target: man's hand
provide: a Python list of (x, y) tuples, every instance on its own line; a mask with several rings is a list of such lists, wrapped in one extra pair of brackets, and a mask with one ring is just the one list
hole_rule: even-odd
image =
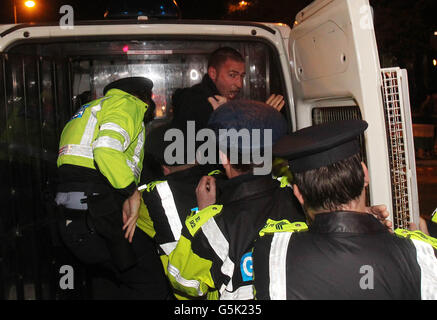
[(285, 104), (285, 103), (284, 99), (282, 95), (277, 95), (273, 94), (267, 99), (266, 104), (270, 105), (275, 109), (278, 111), (282, 111), (281, 110)]
[(127, 239), (131, 242), (135, 231), (136, 224), (139, 214), (139, 210), (141, 202), (141, 196), (140, 191), (136, 190), (128, 199), (126, 199), (123, 205), (123, 230), (126, 230), (125, 237)]
[(213, 110), (215, 110), (223, 104), (227, 102), (227, 98), (219, 95), (215, 95), (214, 97), (210, 97), (208, 98), (208, 102), (210, 103), (213, 108)]
[(371, 214), (381, 222), (381, 223), (385, 225), (390, 232), (393, 232), (393, 225), (391, 221), (386, 219), (389, 217), (389, 212), (387, 211), (387, 207), (384, 205), (375, 205), (370, 207), (366, 207), (367, 213)]
[(203, 177), (202, 177), (196, 189), (196, 194), (197, 202), (199, 210), (201, 210), (209, 206), (214, 204), (216, 201), (216, 187), (215, 178), (210, 176), (205, 176)]

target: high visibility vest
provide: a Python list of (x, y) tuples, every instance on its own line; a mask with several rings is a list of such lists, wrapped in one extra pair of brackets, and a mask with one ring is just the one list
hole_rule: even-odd
[[(148, 204), (144, 203), (143, 198), (142, 199), (137, 222), (137, 227), (143, 231), (155, 241), (159, 247), (160, 258), (164, 268), (164, 271), (167, 275), (168, 263), (168, 256), (175, 248), (181, 236), (182, 227), (186, 218), (190, 213), (186, 207), (194, 208), (196, 204), (195, 190), (198, 184), (192, 184), (192, 181), (181, 184), (174, 185), (175, 180), (154, 181), (138, 188), (141, 191), (152, 195), (152, 197), (148, 197)], [(200, 178), (208, 172), (198, 167), (183, 171), (187, 174)], [(186, 300), (190, 298), (181, 292), (175, 292), (175, 297), (179, 300)], [(208, 173), (208, 176), (214, 176), (224, 174), (220, 171), (216, 170)], [(187, 192), (192, 189), (192, 195), (188, 197)], [(149, 214), (149, 209), (147, 205), (151, 205)], [(177, 203), (175, 197), (179, 200)]]
[[(305, 222), (295, 222), (304, 219), (291, 197), (291, 190), (285, 185), (280, 185), (271, 179), (271, 184), (260, 184), (266, 189), (255, 197), (251, 194), (242, 196), (239, 200), (229, 200), (222, 194), (221, 199), (222, 205), (212, 205), (191, 214), (186, 218), (181, 235), (175, 249), (168, 256), (167, 270), (169, 279), (173, 287), (193, 297), (202, 297), (206, 295), (208, 299), (232, 300), (249, 300), (254, 298), (253, 285), (252, 259), (251, 250), (260, 230), (266, 231), (273, 220), (267, 220), (267, 227), (260, 225), (261, 217), (276, 219), (274, 228), (283, 228), (288, 224), (302, 229), (306, 228)], [(265, 202), (282, 204), (278, 206), (267, 206)], [(235, 188), (233, 193), (241, 195), (241, 189)], [(269, 196), (274, 194), (274, 198)]]
[(100, 171), (108, 180), (115, 189), (122, 189), (127, 187), (133, 182), (139, 182), (144, 154), (144, 146), (145, 132), (143, 120), (148, 105), (139, 99), (119, 89), (110, 89), (105, 96), (82, 106), (79, 110), (65, 126), (61, 135), (57, 165), (59, 166), (67, 164), (96, 169), (95, 162)]

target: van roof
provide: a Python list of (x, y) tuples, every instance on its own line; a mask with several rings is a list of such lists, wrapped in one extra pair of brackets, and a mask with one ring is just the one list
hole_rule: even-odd
[[(210, 20), (188, 20), (182, 19), (172, 20), (168, 19), (162, 20), (158, 19), (144, 20), (137, 20), (124, 19), (120, 20), (103, 20), (81, 21), (75, 21), (75, 26), (94, 26), (117, 25), (131, 25), (136, 24), (140, 25), (149, 24), (165, 24), (172, 25), (179, 24), (194, 25), (192, 24), (201, 25), (214, 25), (237, 26), (251, 26), (261, 28), (273, 34), (276, 34), (276, 30), (271, 27), (272, 23), (245, 21)], [(0, 38), (5, 36), (13, 32), (24, 28), (45, 27), (55, 27), (59, 26), (59, 22), (51, 22), (47, 23), (26, 23), (16, 24), (0, 25)], [(281, 26), (282, 24), (277, 24)]]

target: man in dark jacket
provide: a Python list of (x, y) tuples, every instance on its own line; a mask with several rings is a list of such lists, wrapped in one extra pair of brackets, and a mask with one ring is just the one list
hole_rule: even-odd
[[(188, 121), (194, 121), (197, 129), (205, 128), (212, 113), (216, 108), (225, 102), (235, 99), (238, 95), (243, 86), (243, 82), (245, 75), (245, 61), (241, 54), (235, 49), (228, 47), (221, 47), (212, 53), (208, 62), (208, 72), (204, 76), (201, 82), (189, 88), (185, 88), (176, 90), (173, 96), (173, 100), (174, 116), (173, 121), (175, 127), (182, 128), (186, 126)], [(284, 101), (282, 95), (271, 95), (266, 103), (279, 110), (283, 107)]]
[(257, 299), (437, 299), (437, 261), (436, 256), (437, 240), (426, 236), (418, 231), (396, 230), (393, 235), (374, 217), (365, 213), (365, 188), (369, 182), (367, 169), (360, 159), (358, 138), (367, 127), (367, 123), (360, 120), (349, 120), (305, 128), (281, 139), (274, 148), (274, 154), (289, 159), (290, 166), (294, 179), (293, 191), (297, 198), (304, 208), (309, 225), (308, 232), (302, 232), (290, 224), (283, 224), (281, 229), (275, 228), (279, 225), (274, 223), (269, 224), (261, 231), (262, 237), (256, 241), (253, 254), (254, 260), (255, 287)]

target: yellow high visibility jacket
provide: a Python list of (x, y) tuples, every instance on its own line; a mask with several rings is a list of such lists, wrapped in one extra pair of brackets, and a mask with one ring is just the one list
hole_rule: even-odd
[(144, 153), (144, 145), (145, 133), (143, 119), (148, 105), (139, 99), (119, 89), (110, 89), (104, 97), (84, 105), (80, 109), (65, 126), (61, 135), (57, 163), (58, 167), (67, 164), (96, 169), (95, 162), (99, 170), (108, 180), (115, 189), (122, 189), (128, 187), (132, 182), (139, 183)]

